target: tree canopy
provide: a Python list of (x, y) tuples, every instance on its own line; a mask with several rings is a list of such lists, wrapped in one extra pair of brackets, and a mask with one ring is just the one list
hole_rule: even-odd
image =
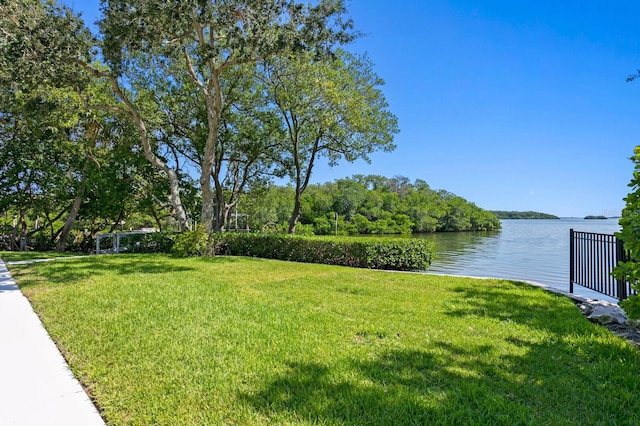
[[(202, 198), (200, 220), (208, 229), (218, 230), (221, 222), (219, 215), (223, 201), (222, 169), (214, 166), (219, 149), (219, 133), (225, 107), (223, 88), (228, 72), (243, 65), (264, 61), (275, 56), (309, 51), (319, 55), (330, 54), (334, 45), (348, 42), (354, 38), (351, 22), (342, 18), (346, 11), (342, 0), (320, 0), (316, 6), (307, 5), (291, 0), (280, 0), (268, 2), (257, 0), (211, 1), (109, 0), (103, 3), (103, 19), (99, 22), (103, 36), (102, 51), (109, 71), (94, 71), (95, 75), (109, 79), (115, 93), (136, 124), (143, 144), (145, 157), (156, 167), (166, 173), (171, 183), (170, 200), (182, 229), (187, 225), (187, 214), (181, 202), (176, 168), (162, 159), (158, 149), (170, 143), (151, 123), (141, 104), (142, 100), (153, 103), (152, 109), (176, 115), (172, 102), (162, 102), (163, 98), (152, 94), (169, 86), (176, 91), (185, 91), (200, 104), (204, 112), (204, 140), (191, 140), (188, 135), (182, 135), (183, 140), (197, 147), (200, 191)], [(145, 71), (150, 71), (159, 78), (148, 82)], [(142, 74), (144, 83), (139, 86)]]
[[(322, 184), (310, 184), (301, 198), (300, 209), (300, 222), (296, 232), (319, 235), (334, 234), (337, 219), (338, 233), (345, 234), (401, 234), (435, 232), (500, 230), (501, 225), (495, 215), (447, 191), (431, 189), (425, 181), (417, 180), (412, 183), (405, 177), (388, 178), (375, 175), (357, 175)], [(252, 229), (261, 229), (266, 223), (279, 230), (286, 230), (294, 203), (295, 187), (271, 186), (262, 190), (247, 194), (240, 200), (240, 211), (249, 217), (249, 224)]]
[[(396, 233), (497, 228), (496, 218), (446, 191), (432, 191), (425, 182), (375, 176), (341, 179), (327, 185), (311, 185), (314, 168), (321, 160), (333, 166), (342, 161), (367, 160), (372, 152), (393, 150), (398, 124), (382, 92), (383, 82), (369, 59), (347, 51), (347, 44), (358, 37), (343, 0), (320, 0), (312, 4), (291, 0), (204, 0), (103, 0), (98, 34), (92, 34), (76, 12), (51, 0), (17, 0), (0, 4), (0, 104), (0, 226), (9, 247), (18, 248), (21, 241), (38, 241), (38, 247), (64, 249), (90, 243), (95, 233), (143, 226), (184, 231), (198, 221), (208, 230), (221, 231), (246, 210), (253, 230), (286, 221), (285, 232), (299, 232), (329, 233), (331, 220), (337, 212), (341, 233)], [(288, 177), (291, 187), (275, 187), (273, 180)]]
[[(621, 231), (615, 235), (624, 242), (624, 248), (627, 253), (627, 260), (620, 263), (614, 270), (613, 274), (617, 279), (632, 283), (633, 288), (640, 293), (640, 234), (638, 231), (640, 228), (640, 145), (634, 149), (634, 154), (631, 159), (634, 164), (634, 171), (629, 186), (631, 190), (625, 199), (625, 207), (622, 212), (622, 216), (619, 221), (621, 227)], [(622, 302), (621, 304), (630, 318), (640, 319), (640, 296), (637, 294), (629, 296), (628, 300)]]
[(276, 141), (280, 155), (276, 161), (290, 178), (295, 188), (294, 205), (289, 222), (288, 233), (294, 233), (300, 213), (301, 197), (309, 184), (315, 162), (321, 157), (326, 157), (332, 167), (341, 159), (352, 161), (361, 158), (368, 161), (368, 155), (377, 150), (390, 151), (394, 149), (393, 136), (398, 130), (396, 117), (387, 109), (388, 105), (379, 87), (384, 82), (373, 72), (371, 64), (366, 58), (358, 58), (339, 49), (334, 57), (322, 60), (316, 60), (308, 54), (295, 57), (285, 57), (270, 61), (263, 68), (263, 78), (274, 109), (281, 119), (284, 131), (283, 139)]

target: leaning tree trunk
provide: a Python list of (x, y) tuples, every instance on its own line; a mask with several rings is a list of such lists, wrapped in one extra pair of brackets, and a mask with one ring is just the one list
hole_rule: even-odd
[(301, 191), (296, 191), (294, 207), (290, 220), (288, 230), (288, 234), (295, 234), (296, 226), (298, 220), (300, 215), (301, 201)]
[(98, 129), (96, 125), (95, 127), (90, 127), (92, 134), (90, 138), (90, 142), (85, 155), (85, 162), (83, 168), (79, 187), (71, 208), (69, 215), (66, 220), (61, 232), (56, 239), (56, 251), (61, 252), (65, 251), (68, 239), (81, 206), (86, 188), (86, 182), (89, 169), (89, 164), (91, 160), (90, 152), (95, 146)]
[(143, 148), (143, 155), (154, 167), (162, 171), (167, 175), (170, 185), (168, 200), (173, 209), (173, 213), (179, 227), (179, 230), (182, 231), (188, 228), (187, 214), (181, 201), (180, 192), (180, 182), (177, 173), (163, 161), (154, 154), (149, 138), (148, 131), (145, 123), (137, 108), (121, 89), (117, 79), (113, 76), (93, 69), (87, 65), (81, 63), (87, 70), (100, 77), (107, 77), (116, 95), (126, 105), (126, 110), (133, 119), (140, 136)]
[(301, 197), (309, 183), (319, 145), (320, 137), (319, 135), (315, 141), (308, 164), (306, 167), (306, 171), (304, 174), (304, 179), (302, 179), (302, 167), (297, 150), (298, 144), (296, 139), (294, 137), (294, 156), (296, 171), (296, 188), (294, 208), (290, 219), (288, 233), (291, 234), (295, 234), (296, 225), (300, 215), (301, 203)]
[[(82, 195), (78, 194), (75, 198), (71, 208), (70, 213), (66, 220), (61, 232), (58, 236), (56, 243), (56, 251), (60, 252), (64, 252), (66, 249), (67, 241), (74, 224), (76, 218), (81, 206), (83, 199)], [(82, 187), (80, 192), (84, 192)]]

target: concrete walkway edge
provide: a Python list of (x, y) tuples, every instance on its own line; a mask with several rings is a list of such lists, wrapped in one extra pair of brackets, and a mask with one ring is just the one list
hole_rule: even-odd
[(53, 342), (29, 303), (12, 278), (4, 262), (0, 258), (0, 425), (32, 426), (30, 425), (69, 426), (79, 425), (86, 426), (101, 425), (105, 424), (94, 405), (72, 373), (63, 357)]

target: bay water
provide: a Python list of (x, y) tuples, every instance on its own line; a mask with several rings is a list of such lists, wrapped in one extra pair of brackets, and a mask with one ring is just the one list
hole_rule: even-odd
[[(620, 230), (618, 219), (560, 219), (528, 220), (502, 220), (502, 231), (419, 234), (414, 237), (432, 239), (436, 244), (436, 256), (428, 272), (452, 275), (499, 278), (534, 281), (569, 292), (569, 266), (570, 228), (577, 231), (612, 234)], [(611, 301), (616, 300), (576, 285), (573, 292), (586, 296)]]

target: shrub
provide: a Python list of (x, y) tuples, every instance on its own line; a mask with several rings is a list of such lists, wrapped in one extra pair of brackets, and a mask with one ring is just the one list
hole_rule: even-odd
[(303, 224), (299, 222), (296, 225), (296, 229), (295, 231), (296, 235), (305, 236), (310, 236), (315, 235), (313, 225), (307, 224)]
[(199, 226), (192, 231), (187, 231), (176, 235), (171, 252), (175, 257), (200, 256), (213, 254), (213, 250), (210, 247), (210, 234), (205, 230), (203, 226)]
[[(624, 247), (627, 251), (629, 255), (629, 261), (620, 263), (614, 270), (613, 275), (618, 279), (627, 281), (631, 283), (634, 289), (640, 291), (640, 181), (640, 145), (634, 149), (634, 155), (631, 159), (635, 164), (632, 180), (628, 185), (632, 190), (625, 199), (626, 204), (619, 222), (622, 228), (616, 236), (624, 241)], [(640, 319), (640, 295), (631, 295), (628, 300), (624, 301), (620, 304), (630, 318)]]
[(161, 231), (163, 232), (155, 232), (141, 235), (140, 237), (136, 236), (131, 237), (137, 237), (134, 243), (140, 242), (136, 249), (137, 250), (142, 253), (171, 253), (177, 234), (174, 232)]
[(222, 254), (266, 258), (311, 263), (318, 263), (376, 269), (403, 270), (426, 270), (431, 262), (434, 246), (432, 242), (426, 240), (405, 238), (307, 237), (271, 234), (235, 234), (229, 233), (216, 236), (216, 252)]
[(331, 234), (334, 230), (331, 223), (328, 218), (323, 216), (319, 216), (313, 220), (314, 232), (317, 235), (327, 235)]
[(51, 237), (41, 232), (39, 232), (33, 236), (29, 244), (34, 248), (32, 250), (45, 252), (49, 251), (53, 251), (55, 248), (55, 243)]

